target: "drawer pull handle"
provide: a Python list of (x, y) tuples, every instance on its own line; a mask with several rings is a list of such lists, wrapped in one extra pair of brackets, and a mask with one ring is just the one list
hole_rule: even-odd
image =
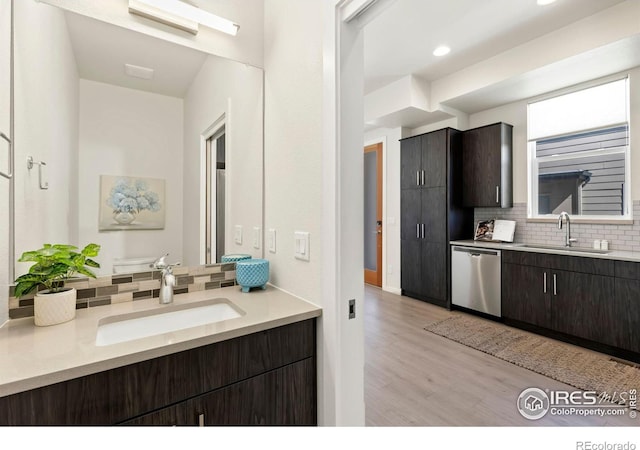
[(198, 426), (200, 427), (204, 427), (205, 425), (205, 414), (200, 414), (198, 417)]
[(553, 274), (553, 295), (556, 296), (557, 296), (557, 283), (556, 274)]
[(496, 186), (496, 203), (500, 203), (500, 186)]
[(548, 273), (544, 272), (543, 277), (543, 293), (547, 294), (547, 274)]
[(425, 171), (423, 170), (421, 170), (421, 185), (424, 185), (425, 183)]
[(420, 184), (420, 171), (416, 171), (416, 185), (419, 186)]

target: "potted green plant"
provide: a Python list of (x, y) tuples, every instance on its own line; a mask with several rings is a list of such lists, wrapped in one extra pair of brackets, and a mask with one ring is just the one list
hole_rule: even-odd
[(18, 262), (34, 262), (28, 273), (16, 278), (15, 297), (20, 297), (35, 291), (39, 288), (44, 288), (38, 291), (34, 297), (34, 315), (35, 325), (40, 326), (54, 325), (72, 320), (75, 316), (77, 292), (75, 288), (68, 288), (64, 286), (65, 281), (78, 274), (93, 278), (97, 278), (90, 268), (99, 268), (100, 264), (90, 258), (97, 256), (101, 246), (95, 244), (89, 244), (79, 252), (77, 247), (71, 245), (55, 244), (44, 244), (42, 249), (24, 252)]

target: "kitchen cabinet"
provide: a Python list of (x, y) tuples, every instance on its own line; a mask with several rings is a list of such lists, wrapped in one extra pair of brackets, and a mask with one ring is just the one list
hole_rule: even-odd
[(450, 257), (448, 248), (449, 240), (471, 238), (473, 231), (473, 209), (461, 207), (462, 198), (461, 157), (461, 132), (451, 127), (401, 140), (401, 278), (402, 294), (445, 307), (450, 307)]
[(606, 259), (513, 251), (502, 251), (502, 312), (506, 321), (531, 325), (562, 334), (571, 338), (577, 338), (625, 351), (640, 352), (640, 305), (637, 299), (640, 291), (640, 264)]
[(614, 345), (621, 348), (640, 353), (640, 263), (624, 261), (615, 261), (615, 292), (613, 296), (612, 309), (612, 315), (616, 318), (617, 326), (609, 330), (615, 343)]
[(316, 425), (316, 393), (315, 318), (163, 356), (0, 398), (0, 425), (104, 425), (115, 424), (150, 425), (199, 424), (201, 420), (207, 425)]
[(463, 205), (467, 207), (496, 207), (507, 208), (513, 206), (512, 193), (513, 188), (512, 177), (512, 125), (501, 122), (469, 130), (463, 132), (462, 139), (462, 170), (464, 182), (463, 189)]

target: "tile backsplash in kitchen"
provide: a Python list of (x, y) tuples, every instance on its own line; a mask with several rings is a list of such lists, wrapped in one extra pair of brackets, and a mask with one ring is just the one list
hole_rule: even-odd
[[(79, 309), (150, 298), (159, 297), (159, 292), (161, 280), (161, 272), (156, 270), (129, 274), (120, 274), (95, 278), (82, 278), (66, 281), (65, 286), (77, 288), (77, 301), (76, 308)], [(176, 267), (173, 271), (176, 278), (175, 294), (220, 288), (235, 285), (235, 263), (225, 263), (200, 266), (184, 267)], [(14, 289), (12, 285), (9, 289), (9, 315), (11, 319), (33, 316), (33, 293), (19, 298), (14, 297)]]
[[(579, 241), (572, 245), (578, 247), (592, 247), (594, 240), (608, 239), (610, 250), (622, 250), (640, 252), (640, 201), (633, 201), (633, 224), (588, 224), (571, 222), (571, 236)], [(514, 238), (514, 242), (521, 242), (551, 245), (563, 245), (565, 231), (558, 228), (556, 223), (536, 222), (527, 222), (527, 208), (526, 203), (515, 203), (512, 208), (476, 208), (474, 212), (475, 221), (494, 219), (516, 220), (517, 224)]]

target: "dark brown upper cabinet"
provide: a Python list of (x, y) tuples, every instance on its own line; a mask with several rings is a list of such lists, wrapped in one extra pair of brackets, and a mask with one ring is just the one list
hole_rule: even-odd
[(507, 208), (513, 206), (512, 189), (512, 134), (513, 126), (505, 123), (500, 122), (494, 124), (468, 130), (463, 132), (462, 144), (463, 206), (468, 207), (496, 207)]

